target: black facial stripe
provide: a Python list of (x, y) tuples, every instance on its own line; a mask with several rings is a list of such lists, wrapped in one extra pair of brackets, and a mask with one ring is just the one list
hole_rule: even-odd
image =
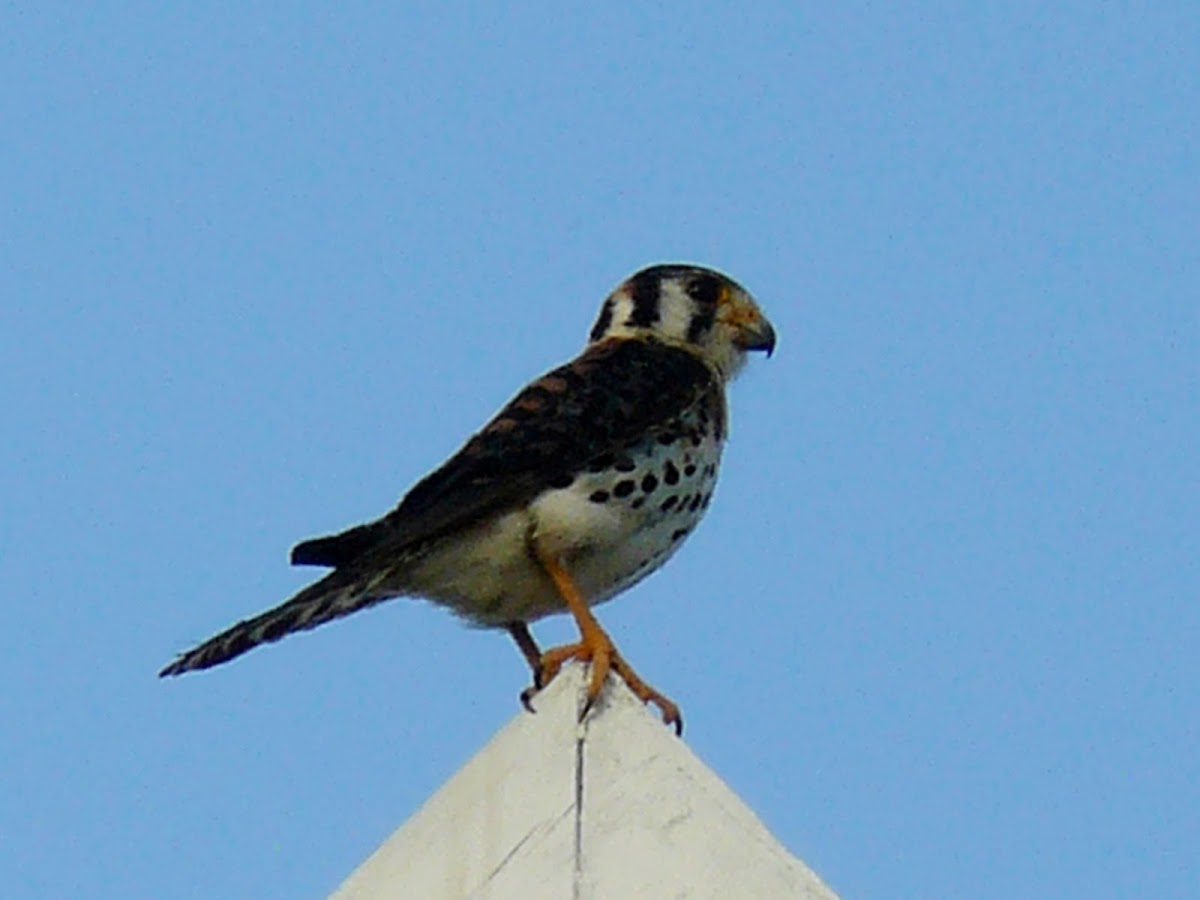
[(686, 337), (688, 341), (693, 343), (697, 342), (712, 329), (718, 308), (714, 305), (710, 307), (699, 307), (690, 321)]
[(661, 281), (657, 276), (644, 271), (634, 276), (629, 285), (633, 308), (627, 324), (631, 327), (650, 327), (660, 319), (660, 299)]
[(613, 314), (613, 300), (609, 297), (605, 302), (599, 315), (589, 335), (590, 340), (597, 340), (605, 334), (611, 325)]
[(687, 287), (687, 293), (694, 302), (696, 311), (689, 323), (686, 337), (689, 342), (696, 342), (712, 328), (721, 296), (722, 286), (720, 281), (709, 273), (698, 275)]

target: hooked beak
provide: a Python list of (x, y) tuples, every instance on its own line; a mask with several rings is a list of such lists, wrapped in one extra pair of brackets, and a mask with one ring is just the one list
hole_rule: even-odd
[(748, 351), (765, 351), (768, 358), (772, 355), (776, 345), (776, 334), (771, 324), (764, 318), (760, 317), (754, 321), (743, 324), (737, 342), (742, 349)]

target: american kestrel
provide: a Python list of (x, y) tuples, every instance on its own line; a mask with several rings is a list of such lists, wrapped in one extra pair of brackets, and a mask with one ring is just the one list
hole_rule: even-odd
[[(747, 351), (773, 351), (776, 333), (748, 292), (730, 278), (701, 266), (674, 264), (648, 267), (628, 278), (604, 301), (583, 353), (526, 386), (442, 466), (415, 485), (395, 509), (379, 519), (338, 534), (301, 542), (291, 553), (292, 564), (331, 566), (334, 570), (279, 606), (234, 626), (180, 656), (159, 674), (167, 676), (221, 664), (259, 645), (398, 596), (421, 596), (446, 606), (475, 625), (508, 629), (534, 672), (534, 684), (521, 698), (546, 685), (569, 659), (592, 663), (585, 714), (613, 668), (643, 702), (654, 703), (678, 732), (683, 726), (677, 706), (644, 682), (625, 661), (589, 609), (631, 587), (664, 564), (696, 526), (709, 506), (728, 429), (726, 385), (743, 365)], [(580, 641), (540, 652), (527, 623), (566, 609), (580, 629)]]

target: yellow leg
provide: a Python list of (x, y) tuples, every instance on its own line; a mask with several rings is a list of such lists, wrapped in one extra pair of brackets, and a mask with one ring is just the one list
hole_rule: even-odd
[(580, 641), (547, 650), (541, 657), (541, 667), (535, 682), (538, 689), (549, 684), (567, 661), (574, 660), (591, 663), (591, 673), (585, 702), (581, 717), (587, 713), (600, 693), (610, 669), (615, 670), (638, 698), (659, 708), (664, 722), (674, 726), (677, 734), (682, 733), (682, 720), (678, 706), (644, 682), (621, 656), (611, 639), (599, 624), (565, 568), (558, 560), (539, 553), (539, 560), (556, 587), (580, 629)]

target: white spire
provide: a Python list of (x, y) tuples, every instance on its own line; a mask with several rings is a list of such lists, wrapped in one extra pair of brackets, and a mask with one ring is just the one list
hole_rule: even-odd
[(332, 895), (335, 900), (380, 900), (393, 898), (499, 900), (584, 900), (684, 898), (837, 900), (835, 896), (805, 864), (791, 855), (733, 792), (639, 702), (618, 678), (611, 676), (597, 707), (581, 725), (576, 712), (584, 687), (582, 666), (570, 665), (535, 702), (537, 714), (520, 713), (392, 835)]

